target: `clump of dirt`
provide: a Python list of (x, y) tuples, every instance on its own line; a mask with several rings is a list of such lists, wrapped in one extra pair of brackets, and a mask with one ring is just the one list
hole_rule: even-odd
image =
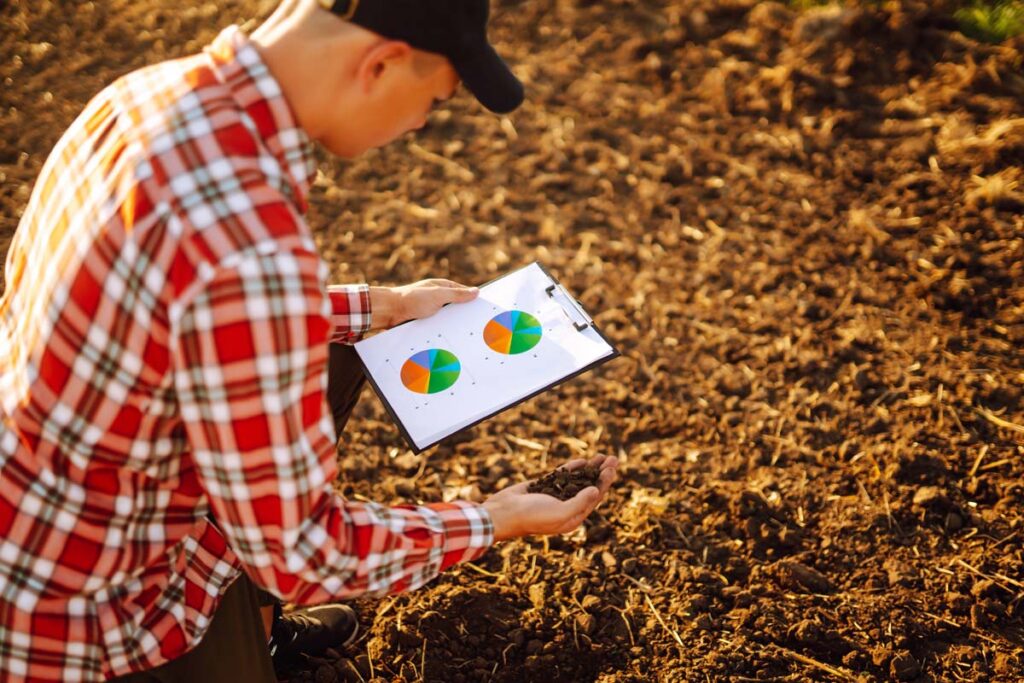
[(547, 494), (564, 501), (575, 497), (578, 493), (591, 486), (596, 486), (600, 475), (600, 466), (587, 465), (571, 470), (560, 468), (531, 483), (528, 487), (528, 492)]

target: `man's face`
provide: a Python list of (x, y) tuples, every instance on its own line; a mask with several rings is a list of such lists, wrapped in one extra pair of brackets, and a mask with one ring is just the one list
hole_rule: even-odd
[(393, 54), (387, 54), (365, 67), (356, 82), (358, 87), (346, 89), (344, 106), (336, 106), (325, 114), (330, 124), (319, 141), (332, 153), (345, 158), (353, 158), (370, 149), (384, 146), (408, 132), (422, 128), (435, 105), (450, 98), (459, 86), (459, 78), (449, 61), (442, 56), (405, 47), (405, 51), (400, 50)]

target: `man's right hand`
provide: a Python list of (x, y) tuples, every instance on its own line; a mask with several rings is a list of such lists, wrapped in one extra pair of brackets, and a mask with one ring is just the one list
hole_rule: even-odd
[(616, 457), (598, 456), (588, 461), (583, 459), (570, 461), (564, 467), (570, 470), (589, 465), (600, 467), (600, 475), (597, 486), (588, 487), (569, 500), (561, 501), (551, 495), (527, 492), (529, 481), (506, 488), (487, 499), (483, 504), (491, 516), (495, 530), (495, 541), (531, 535), (553, 535), (571, 532), (579, 526), (604, 498), (616, 476), (617, 461)]

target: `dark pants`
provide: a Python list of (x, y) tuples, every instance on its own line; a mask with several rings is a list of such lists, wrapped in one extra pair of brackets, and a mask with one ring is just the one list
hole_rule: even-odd
[[(115, 679), (115, 683), (208, 683), (227, 681), (241, 681), (256, 683), (274, 683), (276, 679), (267, 645), (268, 635), (264, 632), (260, 607), (277, 603), (277, 599), (260, 589), (243, 573), (224, 594), (207, 632), (197, 646), (180, 657), (153, 670), (129, 675)], [(365, 379), (353, 347), (331, 344), (329, 357), (328, 398), (337, 433), (341, 433), (358, 401)]]

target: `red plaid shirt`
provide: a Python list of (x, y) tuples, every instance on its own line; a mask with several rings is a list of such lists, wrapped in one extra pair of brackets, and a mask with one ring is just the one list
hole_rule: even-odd
[(478, 557), (493, 541), (493, 526), (484, 508), (468, 503), (389, 507), (345, 501), (331, 489), (336, 472), (335, 434), (325, 401), (327, 341), (353, 341), (370, 326), (369, 297), (365, 286), (330, 288), (303, 213), (314, 167), (309, 139), (299, 128), (259, 53), (240, 31), (232, 27), (200, 55), (139, 70), (115, 82), (92, 101), (53, 151), (40, 177), (10, 249), (0, 318), (0, 676), (7, 680), (96, 680), (156, 666), (183, 653), (201, 639), (225, 590), (243, 569), (261, 586), (290, 602), (307, 603), (417, 588), (454, 563)]

